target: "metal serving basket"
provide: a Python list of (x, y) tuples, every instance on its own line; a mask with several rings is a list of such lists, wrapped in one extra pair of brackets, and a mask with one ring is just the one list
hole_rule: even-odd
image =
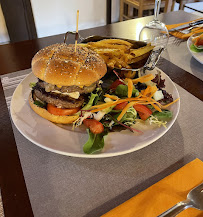
[[(160, 58), (161, 55), (164, 50), (164, 48), (158, 48), (160, 49), (155, 49), (147, 53), (143, 59), (137, 62), (133, 65), (132, 63), (132, 69), (122, 68), (115, 68), (116, 70), (117, 71), (125, 73), (126, 72), (133, 74), (135, 77), (138, 72), (141, 74), (144, 74), (146, 70), (153, 70), (155, 67)], [(133, 44), (133, 49), (137, 49), (143, 47), (147, 45), (147, 43), (142, 41), (138, 41), (127, 39), (107, 36), (99, 36), (95, 35), (84, 38), (79, 34), (75, 32), (67, 31), (64, 37), (64, 42), (65, 44), (69, 34), (73, 34), (75, 35), (75, 39), (80, 43), (96, 42), (105, 39), (119, 39), (127, 41)], [(108, 69), (108, 71), (112, 71), (114, 69)]]

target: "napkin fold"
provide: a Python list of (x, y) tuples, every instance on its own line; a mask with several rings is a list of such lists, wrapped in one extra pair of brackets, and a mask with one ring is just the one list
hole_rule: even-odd
[[(186, 199), (188, 193), (192, 189), (203, 182), (203, 163), (200, 159), (195, 159), (170, 175), (161, 180), (147, 189), (112, 210), (102, 216), (103, 217), (155, 217), (159, 215), (177, 203)], [(193, 208), (188, 208), (179, 214), (178, 217), (203, 217), (203, 211), (198, 210)]]
[[(181, 39), (186, 40), (192, 35), (196, 33), (203, 32), (203, 27), (195, 27), (197, 28), (193, 28), (190, 33), (186, 34), (181, 33), (177, 31), (172, 32), (168, 33), (176, 37)], [(194, 21), (196, 21), (202, 19), (201, 17), (200, 19), (198, 19), (191, 21), (183, 23), (168, 25), (166, 25), (167, 29), (169, 30), (173, 28), (175, 28), (182, 25), (190, 23)]]

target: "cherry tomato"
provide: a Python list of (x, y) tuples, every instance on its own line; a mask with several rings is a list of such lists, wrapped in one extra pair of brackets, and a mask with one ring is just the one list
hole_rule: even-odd
[(52, 114), (54, 115), (63, 116), (72, 115), (76, 113), (80, 110), (80, 107), (68, 109), (62, 108), (58, 108), (55, 106), (49, 103), (47, 105), (47, 111)]
[(197, 46), (203, 45), (203, 35), (202, 38), (199, 39), (196, 45)]
[(200, 36), (194, 39), (195, 41), (194, 45), (198, 46), (203, 45), (203, 34), (200, 35)]
[(123, 84), (125, 84), (123, 82), (118, 79), (112, 83), (110, 87), (110, 89), (111, 89), (115, 90), (118, 85)]
[(133, 106), (136, 111), (137, 111), (139, 115), (142, 120), (146, 120), (152, 113), (152, 112), (147, 106), (139, 104), (136, 104)]
[(129, 102), (124, 102), (117, 104), (114, 108), (114, 110), (123, 110), (128, 103)]
[(84, 121), (83, 119), (83, 124), (88, 128), (89, 128), (91, 132), (95, 134), (99, 134), (103, 132), (104, 131), (104, 127), (102, 123), (94, 119), (85, 119)]

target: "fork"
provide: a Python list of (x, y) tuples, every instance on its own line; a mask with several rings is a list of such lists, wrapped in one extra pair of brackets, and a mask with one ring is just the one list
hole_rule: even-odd
[(183, 42), (186, 40), (179, 38), (178, 38), (172, 35), (168, 36), (171, 38), (173, 37), (173, 42), (171, 43), (177, 46), (178, 46), (182, 43), (180, 42)]
[[(192, 32), (193, 28), (199, 28), (203, 27), (203, 24), (199, 24), (199, 25), (192, 26), (186, 29), (177, 31), (177, 37), (178, 35), (181, 36), (183, 34), (187, 34), (191, 32)], [(186, 40), (179, 38), (175, 37), (174, 42), (173, 40), (173, 45), (174, 43), (177, 47), (178, 46), (183, 42)]]
[(169, 209), (157, 217), (174, 217), (178, 214), (185, 209), (189, 208), (190, 207), (195, 208), (201, 210), (203, 210), (203, 183), (201, 183), (201, 184), (197, 186), (190, 191), (187, 196), (187, 199), (178, 203), (174, 206)]

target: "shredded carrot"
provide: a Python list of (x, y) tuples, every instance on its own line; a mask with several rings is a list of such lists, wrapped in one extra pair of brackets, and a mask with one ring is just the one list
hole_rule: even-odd
[(154, 103), (151, 104), (157, 111), (162, 112), (162, 110), (158, 107), (160, 106), (158, 106)]
[(139, 98), (143, 96), (142, 95), (140, 92), (139, 95), (135, 98)]
[(162, 108), (166, 108), (170, 106), (179, 100), (181, 98), (177, 98), (177, 99), (170, 103), (166, 105), (162, 105)]
[(150, 92), (149, 97), (152, 97), (158, 89), (156, 86), (151, 86), (150, 90), (151, 88)]
[(118, 101), (119, 104), (118, 100), (116, 101), (110, 102), (105, 103), (97, 105), (91, 107), (90, 109), (102, 108), (108, 106), (110, 107), (117, 104)]
[[(122, 100), (115, 101), (110, 104), (106, 105), (108, 103), (101, 104), (100, 106), (98, 105), (97, 107), (93, 106), (89, 109), (94, 109), (90, 111), (92, 112), (92, 113), (100, 111), (109, 107), (110, 107), (114, 106), (123, 102), (130, 101), (126, 99), (122, 99)], [(137, 103), (141, 104), (145, 102), (143, 101), (138, 101)]]
[[(154, 102), (150, 102), (150, 98), (149, 97), (141, 98), (143, 97), (139, 98), (136, 97), (134, 98), (118, 99), (118, 100), (111, 102), (104, 103), (99, 105), (92, 106), (90, 109), (98, 109), (98, 111), (118, 104), (125, 102), (129, 102), (134, 101), (139, 103), (140, 104), (147, 104), (156, 103), (156, 101)], [(92, 113), (93, 111), (95, 112), (97, 111), (93, 110)]]
[(129, 105), (132, 102), (133, 103), (145, 105), (147, 105), (151, 104), (156, 110), (161, 111), (161, 109), (155, 104), (159, 104), (160, 105), (159, 103), (155, 101), (156, 102), (152, 102), (147, 100), (142, 99), (136, 100), (134, 99), (133, 101), (133, 98), (129, 98), (131, 99), (126, 99), (115, 101), (110, 104), (107, 105), (107, 103), (101, 104), (99, 108), (99, 104), (95, 109), (95, 106), (94, 106), (89, 109), (94, 109), (90, 111), (92, 112), (92, 113), (100, 111), (109, 107), (114, 106), (123, 102), (127, 102), (126, 101), (130, 102)]
[(117, 96), (113, 95), (105, 94), (104, 96), (113, 100), (117, 100), (119, 98)]
[(106, 106), (101, 107), (103, 108), (97, 108), (90, 111), (93, 113), (94, 113), (105, 109), (111, 107), (115, 105), (108, 106), (110, 105), (106, 105)]
[(148, 99), (148, 100), (153, 102), (159, 106), (160, 108), (162, 105), (160, 103), (155, 100), (151, 98)]
[[(129, 107), (135, 104), (149, 105), (151, 104), (156, 110), (160, 112), (162, 111), (161, 108), (166, 108), (179, 100), (179, 98), (173, 101), (173, 102), (166, 105), (162, 105), (158, 102), (156, 101), (152, 98), (153, 94), (157, 91), (157, 87), (155, 86), (148, 86), (145, 90), (140, 93), (138, 97), (129, 97), (125, 99), (119, 99), (117, 96), (113, 95), (106, 94), (104, 96), (116, 101), (114, 101), (105, 103), (98, 105), (93, 106), (90, 108), (92, 113), (97, 112), (110, 107), (115, 106), (118, 104), (125, 102), (129, 102), (123, 110), (119, 116), (119, 119), (117, 120), (121, 120), (121, 119)], [(127, 84), (131, 85), (130, 83)]]
[(154, 79), (154, 75), (150, 74), (145, 75), (143, 76), (132, 80), (133, 83), (138, 83), (139, 82), (143, 83), (148, 81), (152, 81), (150, 80)]
[(135, 104), (137, 103), (135, 102), (131, 102), (127, 104), (118, 117), (117, 120), (120, 121), (125, 114), (129, 108)]
[(145, 98), (143, 97), (138, 97), (140, 98), (134, 97), (136, 98), (127, 98), (122, 100), (125, 101), (123, 100), (128, 101), (143, 101), (144, 100), (145, 102)]
[(128, 79), (128, 98), (131, 98), (133, 90), (133, 86), (134, 88), (133, 84), (132, 79)]
[(142, 94), (145, 96), (147, 96), (147, 93), (148, 95), (151, 91), (151, 86), (147, 86), (147, 87), (145, 90), (144, 89)]
[(99, 105), (92, 106), (90, 109), (106, 107), (106, 105), (110, 105), (108, 106), (110, 107), (114, 105), (116, 105), (123, 102), (130, 101), (137, 101), (135, 100), (139, 101), (143, 101), (143, 99), (139, 98), (127, 98), (125, 99), (119, 99), (115, 101), (111, 102), (104, 103)]

